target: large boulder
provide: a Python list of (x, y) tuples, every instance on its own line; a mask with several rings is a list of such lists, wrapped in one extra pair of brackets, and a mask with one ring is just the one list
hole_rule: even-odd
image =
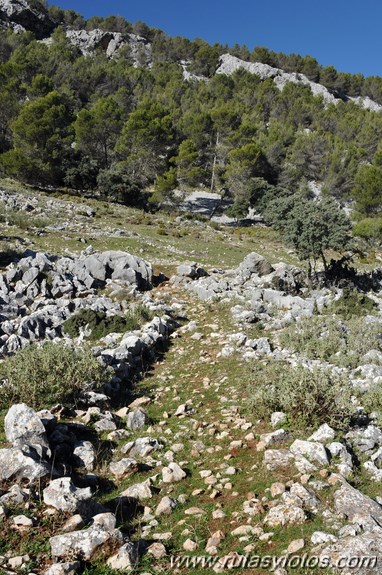
[(52, 472), (51, 466), (47, 463), (41, 460), (36, 451), (25, 446), (23, 449), (18, 448), (0, 449), (0, 481), (4, 481), (13, 480), (17, 481), (28, 480), (29, 482), (33, 482), (44, 477), (49, 476)]
[(283, 263), (275, 264), (275, 270), (272, 275), (270, 287), (285, 293), (295, 295), (299, 294), (301, 290), (307, 283), (307, 278), (304, 271), (294, 266)]
[(336, 511), (341, 515), (346, 517), (347, 521), (354, 522), (357, 520), (362, 521), (364, 529), (368, 523), (370, 525), (374, 528), (375, 525), (382, 525), (382, 506), (372, 499), (351, 486), (351, 485), (344, 481), (341, 487), (334, 493), (334, 503)]
[(98, 551), (101, 552), (102, 548), (109, 549), (123, 544), (123, 537), (120, 531), (116, 529), (109, 530), (97, 525), (93, 525), (88, 529), (55, 536), (50, 539), (51, 553), (54, 558), (75, 559), (80, 559), (86, 561), (90, 561)]
[(9, 410), (4, 421), (4, 427), (6, 438), (14, 447), (20, 447), (27, 445), (34, 448), (40, 456), (44, 458), (50, 455), (49, 445), (44, 426), (41, 420), (36, 414), (34, 410), (25, 404), (15, 404)]
[(252, 252), (245, 257), (243, 261), (239, 266), (239, 270), (245, 278), (250, 278), (254, 274), (261, 276), (268, 275), (273, 271), (273, 267), (271, 265), (264, 257), (260, 255), (255, 252)]
[(322, 444), (317, 442), (307, 441), (296, 439), (290, 447), (290, 452), (296, 456), (302, 456), (307, 458), (311, 463), (316, 463), (320, 466), (325, 466), (329, 465), (329, 461), (326, 450)]
[(81, 510), (84, 505), (84, 502), (88, 501), (92, 496), (90, 488), (77, 488), (73, 483), (69, 477), (65, 477), (51, 481), (48, 487), (43, 490), (43, 495), (44, 503), (60, 511), (74, 513)]
[(152, 283), (153, 273), (151, 264), (138, 257), (122, 251), (107, 251), (105, 252), (82, 256), (73, 262), (70, 271), (86, 284), (88, 288), (95, 287), (103, 283), (108, 279), (122, 281), (134, 285), (139, 289), (150, 289)]

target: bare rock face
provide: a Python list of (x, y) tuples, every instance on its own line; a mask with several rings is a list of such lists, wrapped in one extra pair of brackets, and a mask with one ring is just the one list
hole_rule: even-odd
[(130, 50), (130, 57), (132, 62), (135, 67), (139, 66), (150, 67), (152, 59), (152, 53), (151, 44), (143, 37), (133, 34), (123, 34), (116, 32), (107, 32), (100, 29), (88, 30), (67, 30), (66, 34), (72, 45), (76, 47), (86, 56), (90, 55), (97, 49), (101, 48), (106, 54), (107, 58), (113, 58), (118, 52), (120, 48), (127, 46)]
[(38, 39), (45, 38), (51, 34), (55, 27), (55, 23), (50, 19), (47, 11), (42, 4), (38, 8), (30, 6), (27, 0), (0, 0), (0, 23), (3, 23), (6, 27), (10, 27), (16, 30), (26, 30), (34, 32)]
[(122, 44), (122, 34), (110, 32), (106, 32), (100, 29), (95, 29), (90, 31), (84, 30), (67, 30), (66, 35), (70, 42), (80, 50), (83, 55), (89, 55), (98, 48), (102, 48), (103, 50), (107, 51), (111, 41), (113, 41), (115, 46), (115, 51)]
[[(382, 555), (382, 529), (376, 526), (371, 530), (356, 536), (349, 536), (338, 540), (338, 542), (324, 548), (321, 552), (321, 558), (329, 558), (329, 567), (334, 567), (341, 562), (344, 567), (340, 572), (344, 575), (374, 575), (381, 572), (382, 566), (381, 553)], [(354, 568), (358, 561), (358, 567)]]

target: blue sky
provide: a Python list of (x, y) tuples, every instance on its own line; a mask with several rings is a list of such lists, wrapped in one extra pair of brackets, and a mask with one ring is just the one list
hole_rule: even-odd
[(254, 46), (265, 46), (272, 50), (288, 53), (308, 54), (314, 57), (324, 66), (333, 65), (340, 71), (382, 76), (382, 34), (381, 30), (382, 14), (382, 4), (376, 0), (200, 0), (110, 0), (106, 2), (97, 0), (49, 0), (49, 4), (55, 4), (66, 9), (73, 9), (87, 17), (95, 15), (121, 15), (131, 22), (140, 20), (171, 35), (180, 35), (191, 39), (201, 38), (211, 43), (217, 42), (230, 45), (245, 44), (252, 50)]

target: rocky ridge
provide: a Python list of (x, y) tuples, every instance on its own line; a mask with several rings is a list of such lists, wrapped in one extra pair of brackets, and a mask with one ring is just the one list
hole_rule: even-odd
[[(220, 59), (220, 65), (216, 71), (217, 74), (231, 75), (238, 70), (242, 69), (257, 76), (262, 80), (272, 78), (277, 88), (282, 91), (287, 84), (291, 83), (309, 86), (313, 95), (322, 97), (325, 102), (335, 104), (344, 100), (332, 94), (327, 88), (320, 84), (310, 81), (304, 74), (298, 73), (288, 73), (280, 69), (266, 64), (255, 62), (247, 62), (229, 54), (223, 54)], [(382, 106), (373, 101), (369, 97), (363, 98), (361, 97), (353, 98), (348, 97), (346, 100), (352, 101), (364, 108), (376, 112), (382, 111)]]
[[(374, 112), (381, 112), (382, 106), (378, 104), (368, 97), (350, 97), (338, 98), (322, 85), (311, 81), (302, 73), (287, 73), (281, 69), (257, 62), (247, 62), (229, 54), (222, 54), (216, 74), (232, 75), (236, 71), (242, 69), (258, 76), (262, 80), (272, 78), (278, 89), (282, 91), (288, 83), (292, 83), (309, 86), (313, 95), (321, 96), (326, 103), (332, 103), (336, 104), (341, 101), (351, 101), (364, 108)], [(118, 32), (106, 32), (100, 29), (86, 30), (73, 30), (67, 29), (66, 34), (72, 45), (78, 48), (83, 55), (88, 56), (98, 49), (102, 49), (108, 58), (115, 57), (123, 47), (128, 47), (130, 59), (135, 67), (143, 66), (148, 68), (152, 67), (152, 46), (146, 38), (133, 34), (122, 34)], [(47, 43), (51, 42), (50, 36), (56, 25), (49, 17), (47, 12), (42, 5), (37, 8), (33, 6), (26, 0), (0, 0), (0, 27), (10, 27), (16, 32), (21, 32), (26, 30), (34, 32), (37, 38)], [(207, 81), (204, 77), (193, 74), (188, 71), (188, 62), (180, 60), (184, 81)]]
[(141, 66), (150, 68), (152, 64), (151, 44), (143, 37), (133, 34), (123, 34), (115, 32), (106, 32), (99, 29), (95, 29), (90, 31), (82, 30), (78, 31), (72, 30), (67, 30), (66, 35), (70, 42), (80, 50), (84, 56), (88, 56), (97, 49), (100, 48), (105, 51), (107, 57), (111, 58), (117, 55), (119, 50), (123, 47), (129, 47), (129, 55), (135, 67)]

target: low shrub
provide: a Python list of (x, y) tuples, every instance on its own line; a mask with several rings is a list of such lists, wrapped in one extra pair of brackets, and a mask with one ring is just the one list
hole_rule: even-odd
[(371, 314), (377, 310), (378, 308), (377, 304), (371, 299), (364, 294), (356, 290), (344, 289), (341, 297), (337, 300), (328, 305), (324, 312), (327, 314), (335, 314), (346, 320), (350, 319), (353, 317), (362, 317)]
[(15, 355), (7, 358), (0, 364), (0, 378), (2, 382), (0, 390), (0, 408), (7, 408), (14, 403), (23, 402), (34, 408), (40, 408), (68, 401), (74, 401), (78, 395), (85, 391), (101, 384), (109, 382), (114, 372), (109, 368), (104, 367), (88, 349), (76, 349), (63, 343), (56, 344), (49, 342), (42, 346), (33, 344), (20, 351)]
[(279, 337), (282, 346), (312, 359), (319, 359), (343, 367), (354, 368), (358, 366), (362, 356), (372, 349), (382, 351), (381, 328), (380, 322), (367, 322), (362, 318), (354, 317), (346, 321), (327, 316), (315, 316), (310, 318), (303, 318), (296, 324), (289, 325)]
[(310, 370), (301, 366), (293, 367), (282, 362), (263, 365), (257, 365), (254, 369), (248, 391), (250, 404), (257, 417), (269, 419), (272, 412), (281, 411), (286, 413), (288, 420), (288, 426), (293, 429), (318, 428), (321, 424), (326, 423), (337, 429), (347, 428), (354, 409), (351, 403), (351, 396), (350, 387), (346, 380), (334, 374), (331, 370), (317, 369)]
[(123, 316), (119, 315), (107, 316), (105, 312), (99, 312), (89, 309), (85, 309), (81, 310), (64, 322), (63, 327), (66, 334), (73, 338), (78, 337), (83, 329), (87, 329), (90, 332), (89, 339), (96, 341), (104, 337), (110, 333), (122, 333), (139, 329), (144, 323), (152, 319), (153, 315), (150, 309), (143, 305), (138, 305), (133, 307)]

